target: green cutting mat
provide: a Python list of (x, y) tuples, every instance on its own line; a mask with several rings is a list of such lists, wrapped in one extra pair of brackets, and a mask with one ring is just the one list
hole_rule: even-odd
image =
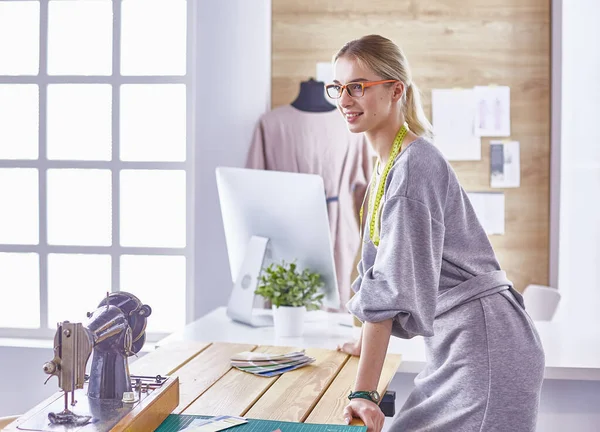
[[(247, 423), (234, 427), (226, 431), (245, 432), (271, 432), (279, 429), (283, 432), (366, 432), (366, 426), (331, 425), (319, 424), (299, 423), (276, 421), (249, 419)], [(186, 427), (195, 419), (203, 419), (210, 418), (210, 416), (188, 415), (169, 415), (161, 425), (155, 430), (158, 432), (177, 432)]]

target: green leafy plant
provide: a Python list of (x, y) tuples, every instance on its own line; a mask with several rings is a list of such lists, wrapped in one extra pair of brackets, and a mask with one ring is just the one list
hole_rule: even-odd
[(295, 263), (287, 263), (283, 260), (281, 264), (272, 263), (264, 269), (259, 278), (259, 285), (255, 293), (271, 301), (272, 304), (277, 307), (284, 306), (293, 306), (298, 307), (305, 306), (307, 310), (316, 310), (320, 308), (324, 294), (317, 292), (324, 285), (320, 274), (311, 271), (307, 269), (300, 271)]

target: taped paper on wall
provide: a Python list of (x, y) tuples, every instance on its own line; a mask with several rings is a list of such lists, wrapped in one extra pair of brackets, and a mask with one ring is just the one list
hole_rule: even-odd
[(434, 143), (448, 160), (452, 161), (465, 160), (481, 160), (481, 140), (474, 132), (475, 110), (475, 95), (473, 89), (433, 89), (432, 94), (432, 120), (434, 128)]
[(481, 224), (488, 235), (504, 235), (505, 231), (505, 198), (504, 193), (498, 192), (468, 192), (469, 199)]
[(520, 147), (519, 142), (515, 141), (490, 141), (490, 147), (491, 181), (491, 187), (496, 188), (511, 188), (520, 186)]
[(510, 87), (506, 86), (478, 86), (474, 87), (476, 104), (475, 127), (475, 135), (480, 136), (503, 137), (510, 136)]

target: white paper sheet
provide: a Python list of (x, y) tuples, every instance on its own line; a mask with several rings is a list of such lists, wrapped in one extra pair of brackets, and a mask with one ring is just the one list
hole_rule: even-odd
[(316, 66), (316, 80), (322, 82), (326, 85), (332, 83), (334, 79), (334, 75), (333, 64), (330, 62), (318, 62)]
[(508, 188), (520, 186), (520, 146), (518, 141), (490, 141), (491, 188)]
[(474, 134), (475, 104), (474, 89), (432, 89), (432, 118), (434, 130), (434, 143), (441, 151), (448, 160), (481, 160), (481, 139)]
[(476, 103), (475, 130), (475, 134), (479, 136), (484, 136), (501, 137), (510, 136), (510, 87), (506, 86), (478, 86), (474, 88)]
[(498, 192), (468, 192), (468, 195), (478, 218), (486, 233), (490, 235), (504, 235), (505, 231), (505, 198), (504, 193)]

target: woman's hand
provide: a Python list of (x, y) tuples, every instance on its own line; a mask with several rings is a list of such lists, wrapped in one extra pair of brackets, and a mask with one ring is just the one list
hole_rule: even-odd
[(349, 404), (345, 407), (343, 415), (347, 425), (351, 423), (352, 418), (360, 418), (368, 429), (368, 432), (381, 432), (384, 425), (385, 416), (378, 405), (371, 401), (365, 399), (357, 398), (351, 400)]
[(337, 351), (340, 351), (350, 355), (359, 357), (361, 352), (361, 341), (359, 340), (360, 341), (355, 341), (347, 342), (341, 345), (337, 345)]

